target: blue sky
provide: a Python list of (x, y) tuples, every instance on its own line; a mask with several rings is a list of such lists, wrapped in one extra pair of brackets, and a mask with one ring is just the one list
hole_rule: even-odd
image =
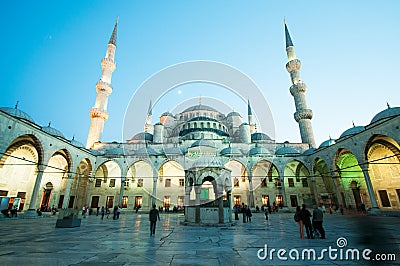
[[(114, 73), (112, 83), (114, 90), (109, 99), (109, 120), (105, 123), (103, 141), (121, 141), (125, 111), (134, 92), (145, 80), (166, 67), (186, 61), (199, 60), (209, 60), (224, 63), (238, 69), (252, 78), (262, 91), (271, 109), (275, 125), (275, 140), (281, 141), (301, 142), (297, 123), (292, 119), (295, 110), (293, 97), (289, 94), (290, 78), (285, 68), (286, 60), (283, 19), (286, 18), (298, 57), (302, 62), (301, 76), (308, 87), (306, 96), (309, 108), (314, 111), (313, 126), (317, 145), (330, 137), (336, 138), (352, 125), (367, 125), (376, 113), (386, 108), (386, 101), (392, 106), (399, 106), (398, 70), (400, 34), (399, 1), (38, 1), (2, 1), (0, 5), (3, 12), (0, 21), (3, 26), (0, 47), (2, 54), (2, 63), (0, 69), (0, 106), (13, 107), (19, 100), (19, 108), (31, 115), (38, 125), (47, 125), (49, 121), (69, 139), (73, 136), (85, 144), (90, 123), (89, 112), (95, 101), (95, 85), (101, 74), (100, 61), (104, 56), (117, 15), (119, 19), (116, 58), (117, 68)], [(171, 91), (153, 108), (153, 123), (165, 110), (173, 110), (180, 103), (198, 96), (217, 98), (245, 116), (247, 107), (243, 101), (220, 88), (205, 85), (203, 89), (197, 84), (178, 87)], [(144, 123), (145, 116), (137, 114), (138, 131)], [(147, 109), (149, 99), (142, 99)], [(262, 120), (263, 114), (258, 113), (258, 118)]]

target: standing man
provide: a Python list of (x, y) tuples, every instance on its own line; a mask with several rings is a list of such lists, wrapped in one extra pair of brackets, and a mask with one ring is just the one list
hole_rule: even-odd
[(311, 213), (307, 210), (306, 205), (307, 204), (302, 204), (302, 208), (300, 212), (300, 220), (302, 220), (306, 230), (307, 237), (308, 239), (313, 238), (314, 238), (313, 233), (312, 225), (310, 220), (311, 216)]
[(156, 223), (158, 218), (158, 221), (160, 221), (159, 212), (156, 208), (156, 206), (157, 205), (153, 204), (153, 208), (151, 209), (149, 214), (150, 226), (150, 236), (155, 235)]
[(321, 236), (321, 239), (325, 239), (325, 231), (322, 225), (323, 221), (323, 214), (322, 210), (320, 210), (315, 204), (313, 207), (313, 226), (314, 230), (318, 230)]
[(243, 217), (243, 223), (246, 223), (246, 213), (247, 207), (243, 202), (242, 204), (242, 208), (241, 209)]

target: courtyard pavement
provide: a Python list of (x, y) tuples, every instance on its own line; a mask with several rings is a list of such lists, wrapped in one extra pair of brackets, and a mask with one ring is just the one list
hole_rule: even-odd
[[(100, 216), (92, 215), (82, 221), (81, 227), (71, 228), (55, 228), (57, 216), (38, 218), (13, 218), (0, 220), (1, 235), (0, 240), (0, 265), (170, 265), (337, 265), (362, 265), (377, 263), (376, 259), (368, 261), (362, 258), (362, 251), (368, 247), (373, 252), (365, 255), (373, 259), (376, 252), (387, 257), (395, 255), (397, 260), (381, 262), (380, 265), (400, 265), (400, 217), (380, 217), (333, 214), (325, 214), (324, 226), (326, 231), (326, 239), (300, 239), (297, 225), (293, 219), (293, 214), (281, 213), (272, 213), (268, 224), (262, 213), (255, 213), (251, 223), (244, 223), (240, 220), (235, 226), (208, 227), (194, 226), (184, 226), (179, 223), (184, 220), (183, 214), (161, 213), (161, 222), (158, 222), (155, 236), (150, 236), (148, 214), (143, 212), (135, 213), (128, 212), (121, 215), (119, 220), (105, 219), (101, 221)], [(359, 249), (360, 259), (354, 259), (348, 249)], [(284, 249), (285, 253), (281, 251), (280, 256), (288, 260), (278, 259), (278, 249)], [(317, 258), (313, 259), (311, 250), (315, 250)], [(277, 250), (272, 253), (272, 259), (270, 255), (272, 249)], [(329, 250), (320, 255), (323, 249)], [(298, 252), (300, 259), (295, 259)]]

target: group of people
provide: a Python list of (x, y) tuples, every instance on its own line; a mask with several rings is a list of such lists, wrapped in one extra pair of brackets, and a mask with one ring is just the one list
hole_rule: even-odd
[(235, 220), (239, 220), (239, 213), (242, 213), (243, 221), (243, 223), (250, 222), (251, 222), (252, 212), (249, 206), (242, 203), (242, 205), (236, 204), (233, 208), (233, 209), (235, 216)]
[[(323, 211), (315, 205), (313, 207), (313, 214), (307, 209), (305, 204), (303, 204), (301, 209), (298, 205), (294, 216), (294, 220), (298, 223), (299, 228), (300, 238), (305, 238), (304, 231), (305, 227), (307, 238), (315, 238), (315, 233), (319, 232), (318, 233), (321, 239), (325, 239), (325, 231), (322, 225), (323, 223)], [(311, 220), (312, 217), (312, 222)]]

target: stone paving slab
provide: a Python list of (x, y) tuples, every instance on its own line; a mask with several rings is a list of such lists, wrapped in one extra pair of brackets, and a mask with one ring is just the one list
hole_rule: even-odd
[(273, 259), (260, 260), (257, 256), (258, 251), (268, 245), (268, 250), (275, 249), (314, 249), (319, 255), (321, 250), (330, 247), (337, 248), (337, 238), (342, 237), (346, 238), (348, 248), (364, 249), (369, 248), (377, 252), (392, 252), (397, 256), (397, 261), (387, 261), (378, 265), (400, 265), (400, 217), (374, 217), (339, 215), (325, 215), (324, 227), (326, 231), (326, 239), (300, 239), (297, 225), (293, 220), (293, 214), (275, 213), (271, 215), (269, 223), (264, 220), (264, 215), (256, 212), (251, 223), (237, 222), (236, 226), (216, 227), (186, 226), (180, 224), (185, 218), (180, 214), (161, 214), (161, 222), (157, 223), (156, 236), (149, 237), (149, 227), (148, 214), (123, 213), (119, 220), (106, 219), (101, 220), (99, 216), (90, 216), (82, 221), (81, 227), (71, 228), (55, 228), (56, 216), (43, 218), (29, 219), (0, 219), (0, 229), (2, 233), (0, 240), (0, 265), (169, 265), (338, 265), (369, 265), (367, 260), (330, 260), (326, 255), (324, 260), (279, 260), (275, 252)]

